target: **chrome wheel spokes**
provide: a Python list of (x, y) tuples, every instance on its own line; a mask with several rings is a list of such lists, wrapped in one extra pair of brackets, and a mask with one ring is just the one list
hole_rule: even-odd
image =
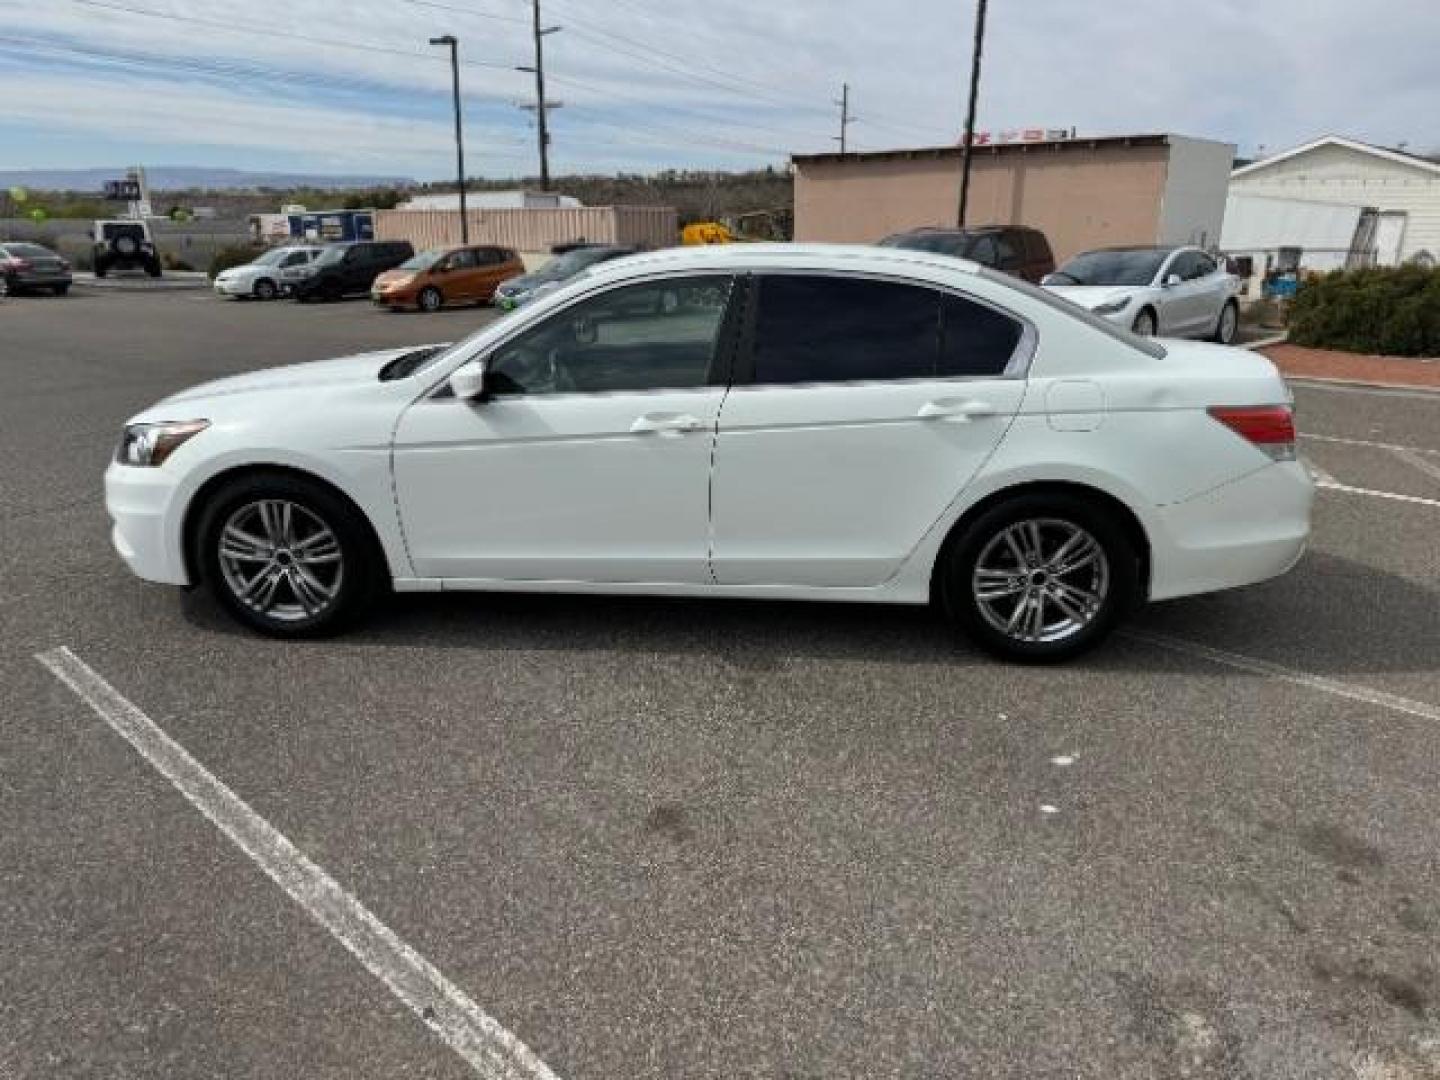
[(1054, 642), (1066, 639), (1087, 627), (1099, 613), (1109, 593), (1110, 567), (1104, 550), (1092, 534), (1075, 524), (1061, 519), (1039, 518), (1012, 523), (991, 538), (978, 556), (971, 582), (972, 595), (983, 617), (992, 627), (1014, 640), (1030, 643)]
[(217, 555), (225, 583), (237, 600), (261, 614), (280, 621), (298, 621), (319, 615), (334, 602), (340, 590), (344, 569), (343, 551), (335, 532), (316, 514), (301, 504), (282, 499), (264, 499), (243, 505), (232, 514), (221, 529)]

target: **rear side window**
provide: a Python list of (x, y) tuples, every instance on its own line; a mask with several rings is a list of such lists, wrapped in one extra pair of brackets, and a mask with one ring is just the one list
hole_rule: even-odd
[(999, 259), (999, 266), (1010, 266), (1016, 264), (1022, 259), (1014, 236), (1001, 233), (994, 236)]
[(968, 376), (972, 377), (999, 376), (1005, 372), (1023, 334), (1023, 327), (1018, 321), (988, 306), (947, 293), (941, 300), (942, 316), (940, 355), (937, 373), (940, 377)]
[(777, 275), (762, 277), (754, 343), (754, 381), (761, 385), (918, 378), (927, 377), (934, 371), (939, 329), (937, 293), (903, 284), (838, 277)]
[(969, 259), (986, 266), (999, 266), (999, 257), (994, 238), (988, 234), (977, 238), (966, 255)]

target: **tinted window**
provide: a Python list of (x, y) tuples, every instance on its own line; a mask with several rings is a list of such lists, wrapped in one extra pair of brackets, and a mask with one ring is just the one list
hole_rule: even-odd
[(477, 255), (484, 254), (473, 249), (462, 249), (451, 253), (446, 263), (450, 269), (467, 269), (474, 268), (481, 259), (477, 259)]
[(755, 383), (781, 384), (930, 377), (935, 369), (939, 335), (939, 293), (903, 284), (840, 277), (775, 275), (762, 278), (754, 345)]
[(1217, 263), (1208, 255), (1197, 253), (1194, 257), (1193, 277), (1198, 278), (1205, 277), (1217, 271)]
[(939, 363), (937, 373), (941, 377), (968, 376), (997, 376), (1005, 371), (1022, 336), (1023, 328), (1018, 321), (987, 306), (953, 295), (944, 295), (942, 302), (942, 331)]
[(732, 282), (726, 276), (697, 276), (618, 287), (568, 306), (499, 348), (488, 363), (487, 386), (499, 395), (631, 391), (705, 386), (710, 378)]
[(1020, 261), (1021, 257), (1016, 238), (1002, 234), (997, 234), (994, 239), (1000, 262), (999, 264), (1006, 266), (1012, 265)]
[(987, 266), (999, 266), (999, 259), (994, 238), (987, 235), (979, 238), (974, 242), (967, 254), (968, 258)]
[(0, 250), (8, 251), (11, 256), (19, 258), (53, 258), (55, 253), (48, 249), (38, 245), (27, 243), (11, 243), (0, 246)]
[(1113, 285), (1138, 286), (1151, 284), (1160, 268), (1171, 253), (1167, 250), (1141, 249), (1095, 251), (1082, 254), (1069, 260), (1055, 272), (1056, 284), (1069, 285)]
[(1191, 280), (1197, 277), (1198, 258), (1194, 252), (1180, 252), (1172, 262), (1166, 272), (1166, 276), (1177, 275), (1183, 280)]
[(281, 264), (284, 267), (302, 265), (308, 262), (310, 257), (309, 253), (302, 251), (288, 253)]

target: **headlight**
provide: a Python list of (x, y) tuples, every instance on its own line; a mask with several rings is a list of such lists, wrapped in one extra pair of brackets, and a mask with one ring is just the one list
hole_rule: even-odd
[(150, 424), (132, 424), (125, 428), (116, 456), (118, 462), (125, 465), (140, 467), (158, 467), (181, 445), (210, 426), (208, 419), (180, 422), (166, 422)]
[(1094, 314), (1103, 316), (1117, 314), (1123, 311), (1131, 303), (1132, 297), (1125, 297), (1120, 299), (1107, 302), (1092, 309)]

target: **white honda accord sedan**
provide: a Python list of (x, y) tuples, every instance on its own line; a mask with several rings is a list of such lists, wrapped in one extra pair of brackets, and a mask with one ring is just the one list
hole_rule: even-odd
[(936, 604), (983, 646), (1014, 659), (1062, 660), (1098, 642), (1135, 603), (1240, 586), (1284, 573), (1300, 556), (1308, 537), (1313, 485), (1296, 455), (1288, 389), (1266, 359), (1215, 345), (1145, 340), (1024, 283), (950, 257), (874, 247), (735, 245), (661, 251), (610, 262), (455, 345), (359, 355), (222, 379), (167, 398), (130, 421), (105, 482), (115, 547), (138, 576), (158, 583), (207, 586), (242, 623), (280, 637), (336, 631), (385, 589), (545, 591)]

